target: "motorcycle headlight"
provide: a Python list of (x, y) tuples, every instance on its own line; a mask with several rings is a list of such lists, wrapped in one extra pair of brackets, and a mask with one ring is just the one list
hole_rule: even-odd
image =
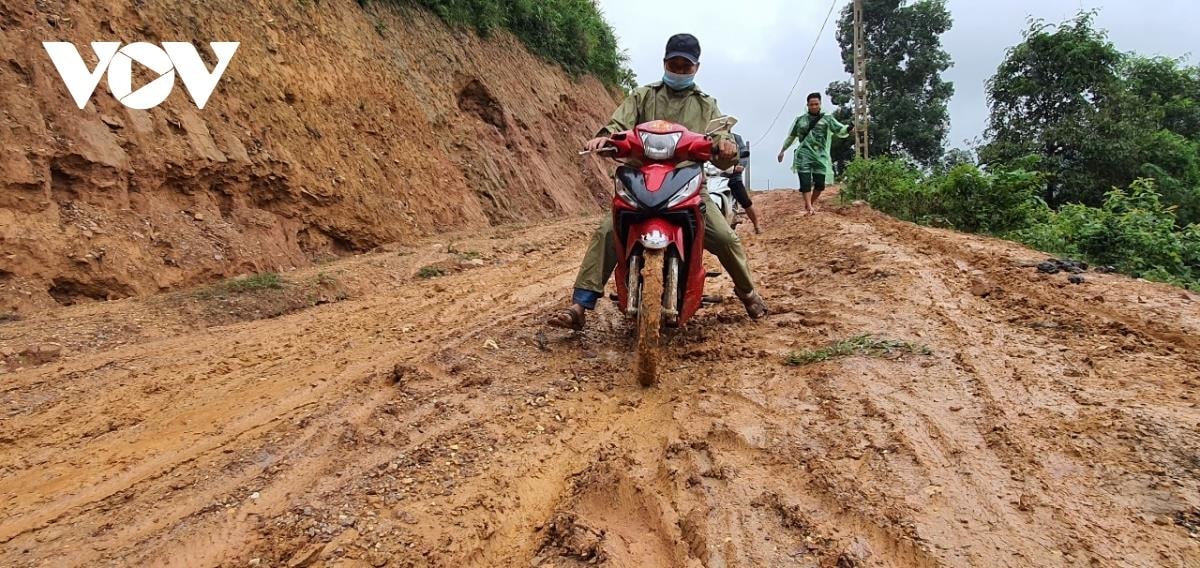
[(700, 188), (701, 180), (702, 176), (698, 174), (693, 179), (689, 181), (688, 185), (673, 196), (668, 202), (667, 207), (670, 208), (688, 199), (697, 194)]
[(635, 208), (640, 207), (635, 197), (624, 185), (619, 179), (614, 179), (614, 194), (627, 204)]
[(682, 133), (662, 134), (658, 134), (643, 132), (641, 136), (645, 156), (652, 160), (667, 160), (674, 157), (678, 143), (682, 136)]

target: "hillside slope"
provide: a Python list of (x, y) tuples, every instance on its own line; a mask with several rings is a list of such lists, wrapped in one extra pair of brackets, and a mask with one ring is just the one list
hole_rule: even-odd
[[(484, 41), (469, 32), (451, 30), (426, 10), (373, 3), (365, 10), (354, 0), (221, 2), (148, 0), (132, 2), (43, 0), (0, 3), (0, 311), (32, 311), (94, 299), (111, 299), (185, 286), (239, 273), (285, 269), (453, 227), (473, 227), (597, 211), (607, 186), (597, 168), (572, 152), (605, 118), (616, 103), (594, 78), (575, 80), (529, 53), (514, 37), (502, 32)], [(69, 40), (79, 47), (90, 69), (95, 63), (89, 41), (157, 42), (194, 40), (213, 66), (207, 41), (241, 41), (241, 46), (205, 109), (199, 111), (179, 81), (166, 103), (148, 111), (130, 110), (114, 99), (104, 80), (84, 110), (77, 109), (40, 42)]]

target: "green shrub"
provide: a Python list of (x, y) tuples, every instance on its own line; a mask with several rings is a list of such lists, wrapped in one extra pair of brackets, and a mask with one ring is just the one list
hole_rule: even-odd
[(1048, 217), (1049, 209), (1036, 195), (1044, 181), (1041, 174), (1020, 170), (1006, 171), (993, 174), (982, 173), (974, 164), (960, 163), (942, 175), (925, 178), (915, 169), (898, 159), (882, 158), (870, 160), (856, 160), (849, 165), (842, 195), (845, 200), (863, 200), (880, 210), (899, 218), (919, 223), (948, 227), (966, 231), (999, 234), (1027, 227)]
[[(636, 86), (633, 72), (628, 66), (628, 56), (619, 49), (615, 34), (604, 18), (595, 0), (387, 0), (397, 4), (418, 4), (431, 10), (448, 24), (473, 27), (479, 34), (485, 36), (497, 29), (508, 29), (534, 53), (559, 65), (574, 75), (591, 74), (610, 86), (630, 89)], [(365, 5), (368, 0), (359, 0), (360, 5)]]
[(944, 176), (931, 181), (939, 216), (951, 227), (959, 230), (992, 234), (1001, 234), (1029, 226), (1045, 219), (1049, 213), (1049, 209), (1037, 195), (1044, 182), (1042, 174), (1020, 170), (998, 172), (994, 174), (985, 174), (972, 164), (961, 164), (954, 167)]
[(931, 188), (920, 183), (921, 174), (900, 160), (892, 157), (867, 160), (853, 160), (847, 167), (844, 187), (840, 195), (844, 201), (863, 200), (880, 210), (902, 219), (923, 223), (933, 222), (937, 209), (936, 198), (929, 192)]
[(1177, 205), (1166, 205), (1153, 180), (1136, 179), (1127, 190), (1114, 189), (1107, 193), (1100, 208), (1070, 203), (1053, 212), (1037, 195), (1044, 182), (1043, 174), (1020, 169), (985, 172), (970, 164), (958, 164), (944, 174), (925, 177), (899, 160), (886, 158), (850, 162), (842, 195), (843, 200), (864, 200), (879, 210), (905, 220), (1001, 236), (1053, 254), (1082, 258), (1096, 265), (1109, 265), (1128, 275), (1200, 289), (1200, 225), (1190, 224), (1181, 228), (1177, 218)]
[(1106, 194), (1103, 206), (1098, 208), (1075, 204), (1064, 206), (1045, 222), (1014, 233), (1015, 238), (1033, 247), (1058, 253), (1080, 256), (1093, 263), (1113, 266), (1121, 272), (1146, 279), (1194, 287), (1200, 283), (1200, 226), (1193, 224), (1181, 229), (1177, 228), (1174, 207), (1165, 206), (1152, 180), (1141, 179), (1135, 181), (1128, 190), (1114, 189)]

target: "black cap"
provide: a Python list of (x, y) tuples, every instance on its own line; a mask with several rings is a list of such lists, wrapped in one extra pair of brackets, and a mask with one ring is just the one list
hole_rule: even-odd
[(666, 45), (664, 60), (670, 59), (674, 57), (684, 57), (694, 64), (699, 62), (701, 51), (699, 42), (695, 36), (685, 33), (683, 34), (676, 34), (669, 39)]

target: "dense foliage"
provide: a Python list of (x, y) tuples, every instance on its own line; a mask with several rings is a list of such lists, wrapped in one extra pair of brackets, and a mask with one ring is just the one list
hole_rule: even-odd
[(1045, 174), (1018, 169), (983, 172), (970, 163), (960, 163), (941, 173), (924, 174), (898, 159), (853, 160), (848, 167), (842, 195), (843, 200), (863, 200), (882, 211), (913, 222), (995, 235), (1016, 240), (1047, 252), (1081, 258), (1098, 265), (1110, 265), (1123, 273), (1200, 290), (1200, 224), (1178, 225), (1174, 208), (1165, 204), (1153, 181), (1146, 179), (1133, 180), (1128, 189), (1109, 190), (1099, 207), (1072, 203), (1053, 211), (1039, 196), (1045, 184)]
[(991, 111), (987, 144), (979, 149), (980, 161), (990, 169), (1022, 167), (1045, 173), (1045, 183), (1038, 193), (1054, 208), (1073, 202), (1096, 207), (1106, 204), (1108, 192), (1115, 187), (1127, 187), (1139, 178), (1153, 178), (1164, 202), (1176, 206), (1179, 226), (1200, 221), (1200, 68), (1167, 58), (1147, 58), (1121, 52), (1092, 26), (1092, 13), (1084, 13), (1058, 26), (1035, 20), (1024, 34), (1023, 42), (1012, 48), (987, 86)]
[[(470, 26), (483, 36), (497, 29), (506, 29), (515, 35), (534, 53), (561, 66), (572, 74), (592, 74), (610, 86), (630, 89), (636, 86), (634, 74), (627, 64), (627, 56), (619, 47), (613, 29), (605, 20), (595, 0), (384, 0), (389, 2), (406, 4), (415, 3), (430, 9), (450, 25)], [(370, 0), (359, 0), (360, 4), (366, 4)]]

